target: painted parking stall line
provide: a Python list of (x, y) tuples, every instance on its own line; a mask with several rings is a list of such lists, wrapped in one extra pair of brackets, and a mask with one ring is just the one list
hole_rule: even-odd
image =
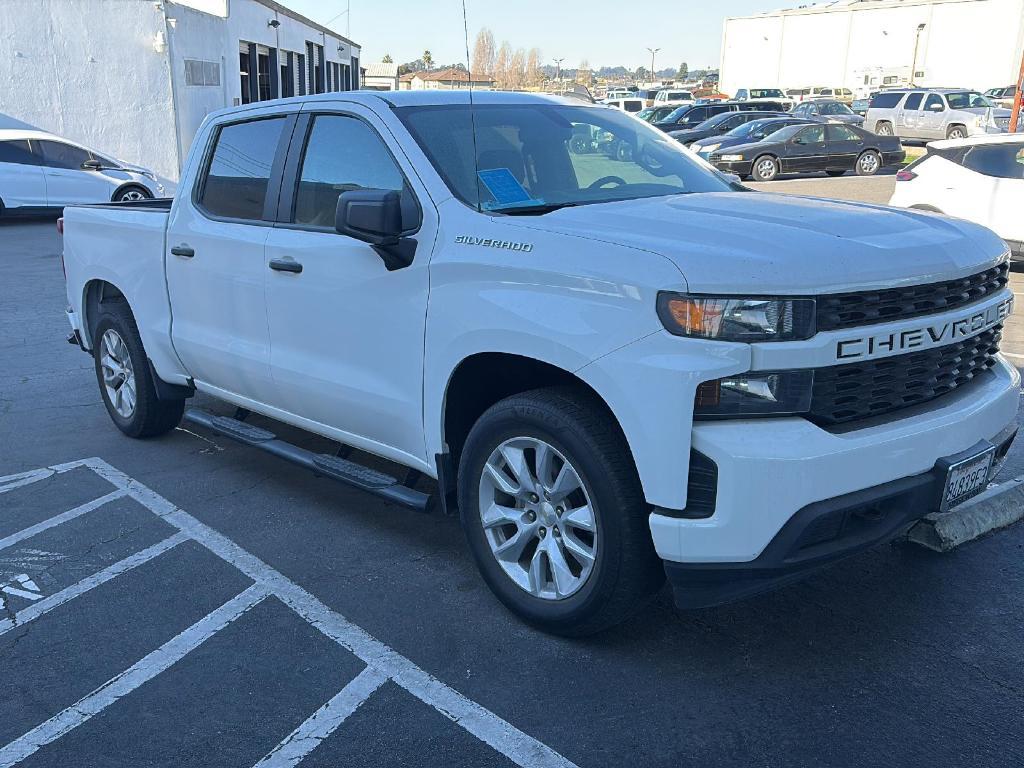
[(256, 583), (76, 703), (0, 749), (0, 768), (12, 766), (80, 725), (169, 668), (219, 631), (267, 597), (276, 598), (325, 636), (353, 654), (366, 664), (366, 669), (306, 719), (255, 765), (260, 768), (295, 767), (389, 679), (517, 765), (544, 768), (576, 768), (571, 761), (475, 702), (468, 699), (327, 606), (317, 598), (250, 553), (158, 494), (100, 459), (90, 458), (0, 478), (0, 492), (85, 467), (113, 486), (113, 491), (1, 540), (0, 549), (74, 519), (126, 495), (177, 530), (175, 534), (48, 597), (43, 597), (0, 623), (0, 635), (68, 602), (158, 556), (184, 541), (195, 541)]

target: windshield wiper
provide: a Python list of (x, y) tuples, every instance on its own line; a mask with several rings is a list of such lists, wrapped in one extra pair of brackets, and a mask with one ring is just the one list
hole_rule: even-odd
[(503, 207), (491, 209), (486, 213), (496, 213), (508, 215), (541, 215), (564, 208), (572, 207), (582, 205), (582, 202), (563, 202), (559, 203), (524, 205)]

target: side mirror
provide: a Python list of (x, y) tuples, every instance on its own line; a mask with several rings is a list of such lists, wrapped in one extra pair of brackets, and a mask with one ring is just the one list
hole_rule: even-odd
[(804, 145), (807, 143), (804, 139), (799, 137), (796, 137), (792, 139), (792, 143), (796, 145)]
[(102, 170), (103, 166), (101, 162), (95, 159), (91, 159), (83, 162), (80, 167), (82, 170), (91, 171), (97, 171)]
[(336, 209), (335, 226), (336, 232), (370, 244), (382, 259), (389, 271), (409, 266), (415, 252), (416, 241), (402, 237), (402, 211), (400, 194), (394, 190), (362, 189), (343, 192), (339, 197)]
[(930, 110), (938, 112), (944, 111), (944, 108), (942, 104), (935, 104), (933, 103), (929, 108)]

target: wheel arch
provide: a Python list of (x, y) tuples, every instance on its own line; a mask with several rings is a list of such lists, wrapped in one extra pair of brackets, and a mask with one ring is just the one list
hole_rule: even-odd
[(108, 280), (100, 278), (94, 278), (87, 281), (83, 288), (82, 310), (83, 314), (81, 328), (84, 343), (87, 349), (93, 349), (93, 330), (102, 304), (112, 302), (123, 302), (134, 316), (130, 303), (122, 290)]
[(147, 197), (151, 198), (155, 197), (153, 191), (149, 189), (142, 183), (134, 180), (130, 180), (121, 184), (115, 189), (111, 195), (111, 202), (115, 201), (120, 194), (129, 189), (137, 189), (143, 192)]

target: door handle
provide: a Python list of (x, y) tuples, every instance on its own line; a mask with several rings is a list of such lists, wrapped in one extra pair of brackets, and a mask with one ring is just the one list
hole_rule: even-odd
[(190, 258), (194, 257), (195, 253), (193, 249), (185, 244), (180, 246), (175, 246), (171, 248), (171, 254), (179, 257)]
[(269, 263), (271, 270), (295, 273), (301, 273), (303, 270), (303, 265), (290, 258), (284, 258), (280, 259), (272, 259)]

